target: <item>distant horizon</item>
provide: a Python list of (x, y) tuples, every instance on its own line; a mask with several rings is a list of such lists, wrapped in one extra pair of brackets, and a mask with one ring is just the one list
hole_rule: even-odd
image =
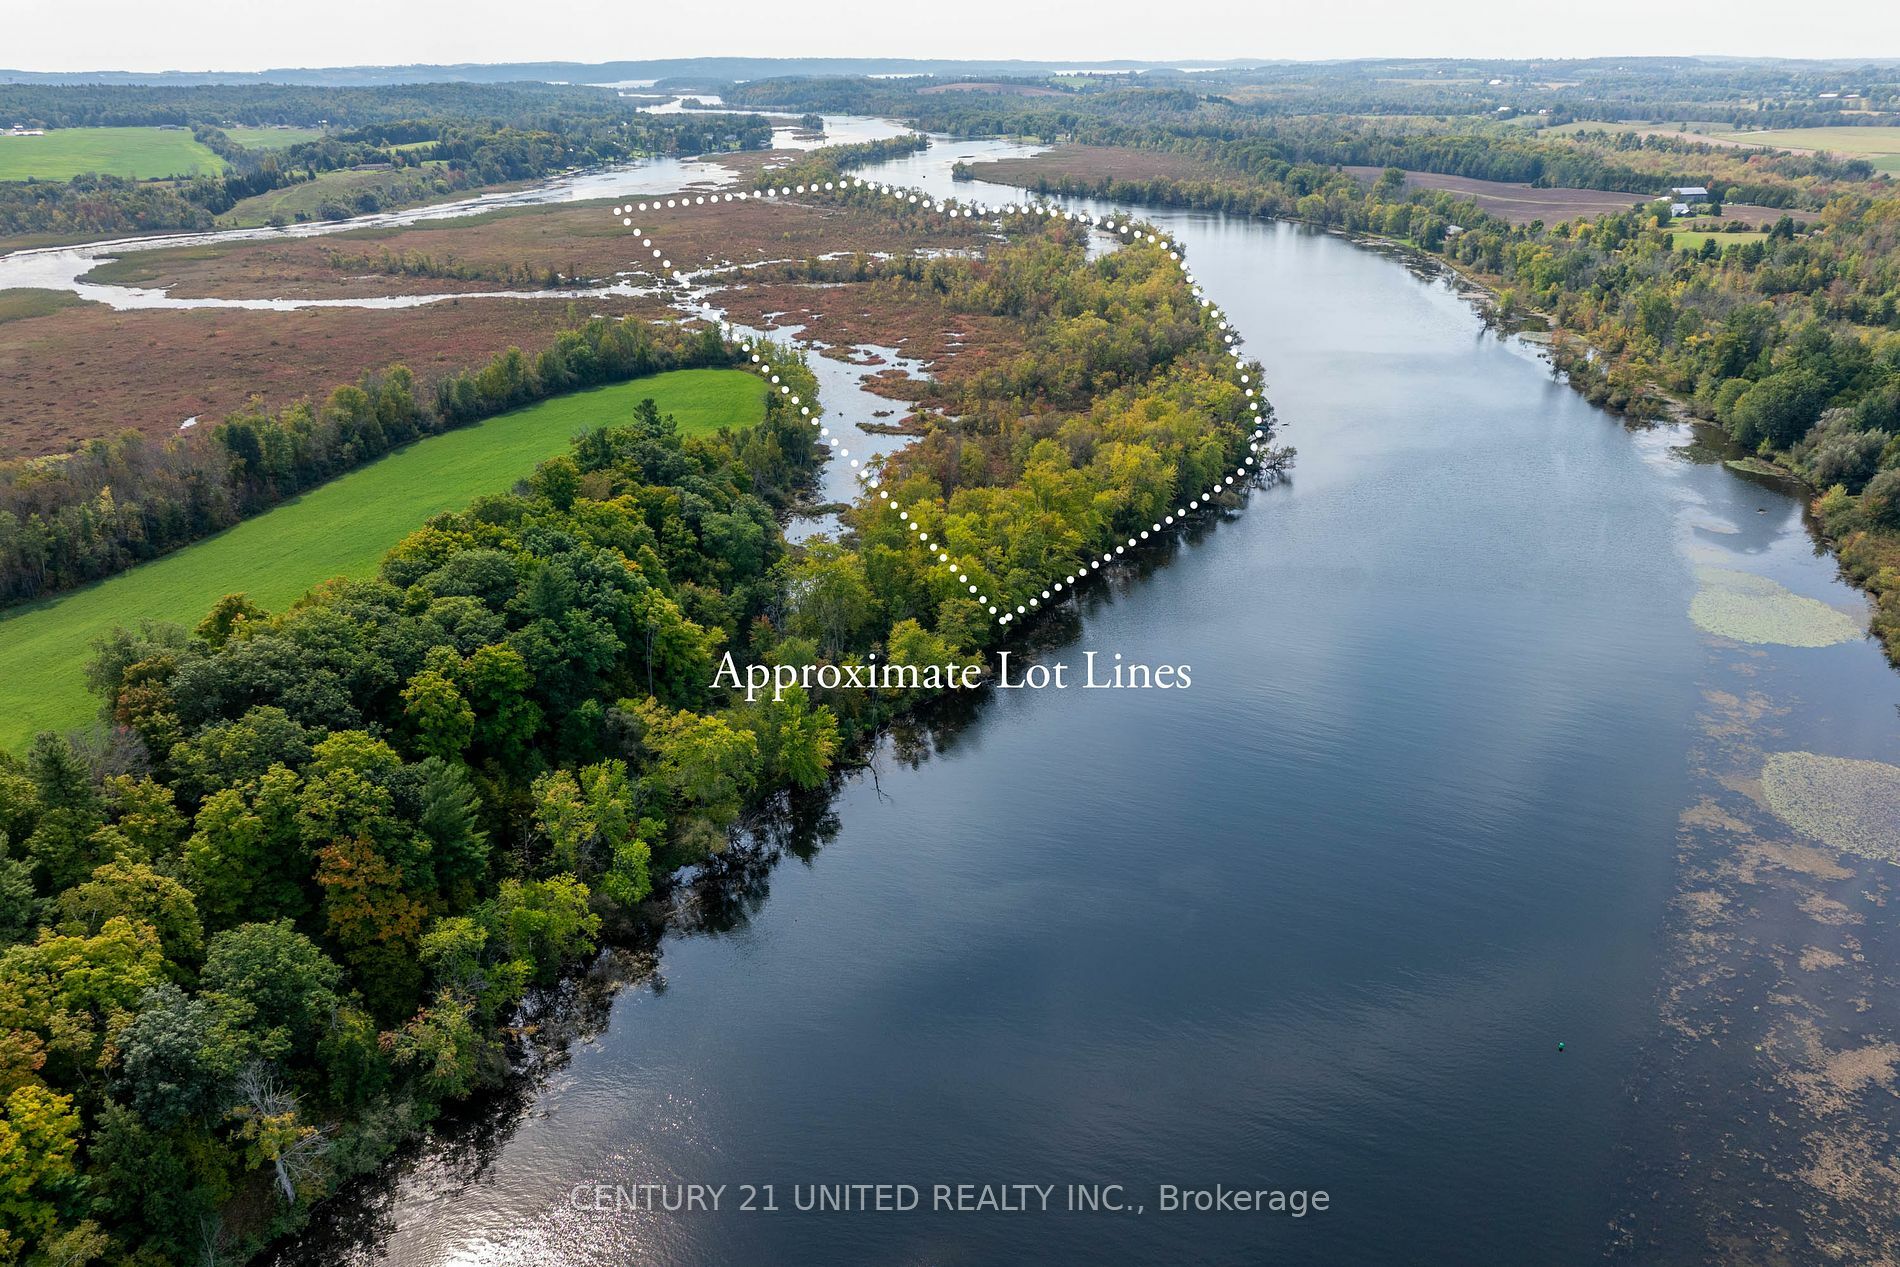
[(797, 55), (705, 54), (659, 57), (624, 57), (589, 60), (550, 58), (285, 63), (247, 68), (227, 66), (172, 66), (161, 68), (95, 65), (63, 70), (21, 65), (0, 66), (0, 84), (12, 77), (90, 82), (92, 77), (125, 81), (168, 79), (257, 78), (273, 75), (371, 74), (396, 75), (406, 72), (492, 71), (505, 68), (599, 70), (618, 68), (677, 68), (688, 73), (711, 73), (706, 63), (820, 63), (837, 68), (805, 73), (850, 75), (847, 66), (917, 66), (916, 76), (1017, 67), (1024, 75), (1046, 74), (1069, 67), (1085, 73), (1132, 73), (1175, 70), (1193, 73), (1275, 66), (1320, 66), (1399, 62), (1529, 63), (1552, 65), (1652, 60), (1784, 64), (1843, 68), (1900, 66), (1900, 56), (1843, 56), (1625, 51), (1618, 53), (1543, 55), (1419, 53), (1342, 56), (1187, 57), (1143, 59), (1127, 57), (997, 57), (970, 56), (926, 58), (903, 55)]
[[(916, 49), (877, 51), (893, 41), (887, 7), (846, 0), (793, 13), (752, 0), (730, 0), (715, 12), (681, 6), (636, 10), (599, 0), (574, 0), (540, 9), (526, 30), (519, 7), (505, 0), (425, 1), (400, 5), (338, 0), (292, 24), (261, 24), (243, 0), (203, 0), (187, 13), (159, 12), (132, 0), (102, 0), (85, 13), (83, 34), (66, 11), (45, 8), (10, 19), (5, 60), (24, 74), (253, 75), (269, 71), (677, 60), (711, 57), (880, 60), (916, 59)], [(1709, 15), (1626, 0), (1606, 0), (1585, 14), (1512, 8), (1458, 16), (1403, 0), (1375, 0), (1337, 11), (1214, 0), (1164, 11), (1128, 0), (1102, 0), (1088, 6), (1026, 6), (998, 0), (966, 0), (928, 32), (929, 60), (1171, 64), (1201, 62), (1335, 62), (1400, 58), (1484, 60), (1574, 60), (1604, 57), (1740, 58), (1860, 63), (1900, 61), (1900, 6), (1849, 6), (1848, 22), (1789, 22), (1787, 7), (1764, 0), (1736, 0), (1711, 21)], [(614, 47), (621, 56), (580, 60), (574, 50)], [(1238, 45), (1251, 48), (1244, 58), (1207, 56)]]
[(822, 54), (761, 54), (705, 53), (658, 56), (576, 57), (504, 57), (480, 59), (421, 59), (405, 61), (316, 62), (240, 67), (222, 65), (153, 67), (94, 65), (65, 69), (13, 65), (4, 69), (40, 74), (128, 73), (135, 74), (259, 74), (277, 70), (381, 69), (554, 65), (594, 67), (634, 64), (684, 64), (708, 62), (812, 62), (934, 65), (1019, 65), (1027, 67), (1070, 66), (1091, 68), (1158, 69), (1178, 68), (1237, 69), (1269, 65), (1317, 65), (1417, 61), (1573, 63), (1614, 61), (1619, 59), (1900, 65), (1900, 55), (1790, 55), (1778, 53), (1666, 52), (1624, 50), (1620, 52), (1548, 54), (1478, 54), (1431, 51), (1330, 56), (1243, 55), (1218, 58), (1202, 56), (1143, 58), (1130, 56), (1054, 57), (968, 55), (925, 57), (902, 53)]

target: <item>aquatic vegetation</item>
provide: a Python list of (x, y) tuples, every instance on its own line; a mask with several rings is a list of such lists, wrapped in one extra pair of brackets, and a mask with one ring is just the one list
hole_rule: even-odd
[(1863, 626), (1851, 616), (1818, 600), (1798, 595), (1769, 578), (1735, 570), (1706, 567), (1697, 569), (1700, 587), (1690, 605), (1690, 616), (1698, 626), (1708, 633), (1742, 642), (1801, 647), (1819, 647), (1857, 640), (1864, 635)]
[(1752, 456), (1736, 459), (1727, 459), (1724, 464), (1730, 469), (1747, 474), (1785, 479), (1793, 478), (1793, 473), (1785, 467)]
[(1787, 752), (1770, 755), (1762, 771), (1762, 787), (1770, 808), (1789, 825), (1833, 848), (1867, 858), (1900, 863), (1900, 767), (1868, 760), (1835, 757), (1806, 752)]

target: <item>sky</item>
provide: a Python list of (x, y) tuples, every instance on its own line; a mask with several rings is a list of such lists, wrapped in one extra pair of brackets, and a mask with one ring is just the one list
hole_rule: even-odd
[(1101, 0), (1086, 5), (1025, 0), (954, 0), (950, 3), (721, 0), (689, 5), (642, 0), (454, 0), (337, 0), (268, 6), (257, 0), (191, 0), (172, 6), (145, 0), (91, 0), (79, 6), (8, 0), (12, 12), (0, 24), (0, 67), (31, 70), (256, 70), (277, 67), (560, 60), (589, 62), (707, 55), (1165, 60), (1240, 57), (1319, 59), (1379, 56), (1550, 57), (1656, 54), (1717, 54), (1795, 57), (1900, 58), (1900, 4), (1885, 0), (1833, 0), (1808, 22), (1785, 0), (1725, 0), (1717, 7), (1652, 0), (1594, 0), (1590, 4), (1444, 2), (1440, 0), (1171, 1)]

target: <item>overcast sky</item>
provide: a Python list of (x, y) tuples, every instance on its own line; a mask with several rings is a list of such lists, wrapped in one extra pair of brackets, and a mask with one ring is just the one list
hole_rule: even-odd
[(95, 0), (73, 5), (10, 0), (0, 28), (0, 66), (33, 70), (255, 70), (273, 67), (558, 60), (597, 61), (710, 55), (1079, 59), (1318, 58), (1406, 55), (1541, 57), (1695, 53), (1800, 57), (1900, 57), (1900, 4), (1889, 0), (1846, 0), (1804, 5), (1781, 0), (1728, 0), (1709, 5), (1653, 0), (1597, 0), (1591, 3), (1447, 3), (1442, 0), (1312, 0), (1296, 5), (1271, 2), (1102, 0), (1087, 5), (1026, 0), (951, 0), (947, 3), (712, 0), (689, 4), (656, 0), (457, 0), (332, 0), (271, 6), (257, 0), (194, 0), (164, 5), (147, 0)]

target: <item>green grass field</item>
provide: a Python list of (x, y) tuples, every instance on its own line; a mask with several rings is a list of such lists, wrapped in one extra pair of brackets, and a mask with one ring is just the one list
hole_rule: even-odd
[(1766, 240), (1766, 233), (1762, 231), (1733, 233), (1727, 232), (1707, 232), (1671, 229), (1673, 247), (1677, 250), (1694, 249), (1699, 250), (1705, 240), (1712, 239), (1716, 242), (1718, 249), (1724, 249), (1731, 244), (1741, 244)]
[(588, 427), (626, 420), (637, 401), (649, 396), (689, 434), (757, 421), (763, 414), (764, 385), (747, 370), (683, 370), (557, 398), (411, 445), (218, 535), (75, 592), (0, 614), (0, 749), (18, 751), (40, 730), (82, 727), (94, 716), (98, 704), (84, 689), (83, 672), (93, 638), (147, 618), (194, 626), (221, 595), (241, 591), (269, 610), (280, 610), (313, 586), (336, 575), (369, 576), (385, 552), (432, 515), (463, 506), (481, 494), (507, 490), (543, 459), (566, 450), (572, 437)]
[(444, 195), (434, 193), (430, 182), (446, 164), (426, 161), (418, 167), (361, 171), (339, 170), (319, 173), (315, 179), (267, 191), (238, 201), (223, 220), (238, 227), (254, 227), (271, 223), (273, 219), (286, 223), (296, 221), (300, 214), (306, 218), (318, 218), (325, 202), (353, 208), (360, 193), (373, 193), (386, 209)]
[(221, 171), (224, 163), (216, 154), (195, 140), (189, 131), (150, 127), (85, 127), (51, 130), (40, 136), (0, 137), (0, 180), (13, 181), (32, 179), (65, 181), (83, 173), (111, 174), (129, 178), (148, 179)]
[(1806, 150), (1823, 150), (1840, 157), (1860, 157), (1870, 159), (1878, 171), (1900, 173), (1900, 126), (1842, 126), (1758, 131), (1727, 131), (1716, 134), (1728, 140), (1783, 149)]
[(281, 149), (293, 145), (321, 139), (325, 134), (324, 129), (291, 127), (283, 128), (236, 126), (222, 129), (230, 139), (249, 149)]

